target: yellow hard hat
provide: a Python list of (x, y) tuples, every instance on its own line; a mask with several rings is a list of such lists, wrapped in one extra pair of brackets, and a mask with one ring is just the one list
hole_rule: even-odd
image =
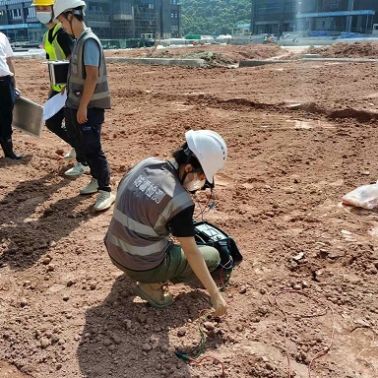
[(32, 5), (33, 6), (53, 6), (55, 2), (55, 0), (33, 0)]

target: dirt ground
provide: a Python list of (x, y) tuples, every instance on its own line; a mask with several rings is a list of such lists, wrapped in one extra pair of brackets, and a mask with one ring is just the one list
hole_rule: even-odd
[(270, 58), (284, 54), (289, 55), (286, 51), (277, 45), (246, 45), (242, 46), (232, 45), (210, 45), (196, 46), (192, 46), (169, 48), (154, 48), (156, 47), (124, 50), (111, 50), (106, 52), (106, 56), (121, 57), (170, 58), (204, 59), (210, 67), (236, 65), (240, 60), (247, 59), (265, 59)]
[[(374, 64), (293, 62), (286, 64), (237, 69), (197, 69), (109, 64), (113, 109), (107, 112), (103, 133), (103, 144), (112, 169), (112, 184), (114, 189), (125, 172), (140, 159), (153, 155), (165, 158), (183, 141), (184, 132), (189, 129), (210, 128), (222, 134), (230, 147), (226, 169), (216, 179), (217, 207), (206, 213), (205, 218), (228, 232), (236, 241), (244, 257), (242, 264), (236, 269), (224, 294), (229, 306), (228, 314), (220, 319), (208, 319), (202, 314), (210, 308), (205, 291), (181, 285), (169, 286), (176, 300), (169, 309), (156, 310), (134, 295), (131, 282), (110, 263), (102, 241), (113, 211), (95, 215), (91, 209), (94, 199), (77, 195), (89, 179), (88, 175), (71, 181), (62, 174), (67, 167), (61, 157), (67, 146), (45, 129), (39, 140), (15, 130), (14, 139), (17, 150), (27, 155), (20, 163), (0, 158), (0, 339), (0, 377), (18, 378), (87, 377), (173, 377), (221, 377), (223, 367), (226, 377), (283, 378), (287, 377), (314, 378), (372, 378), (378, 376), (378, 286), (378, 212), (343, 207), (340, 202), (343, 195), (358, 186), (378, 179), (377, 141), (378, 70)], [(48, 88), (46, 65), (38, 60), (16, 61), (19, 87), (26, 97), (43, 104)], [(201, 329), (206, 335), (204, 356), (213, 356), (189, 365), (175, 357), (175, 351), (195, 352), (201, 344)], [(204, 209), (207, 200), (201, 194), (198, 199)]]
[(377, 58), (378, 54), (378, 42), (356, 42), (354, 43), (337, 43), (333, 45), (325, 47), (310, 48), (307, 53), (319, 54), (324, 57), (347, 57), (354, 58), (358, 57), (369, 58)]

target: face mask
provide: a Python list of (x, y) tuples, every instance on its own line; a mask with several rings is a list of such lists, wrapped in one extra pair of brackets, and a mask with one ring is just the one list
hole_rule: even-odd
[(36, 12), (36, 16), (39, 21), (43, 24), (48, 24), (52, 20), (52, 16), (51, 12)]
[[(190, 173), (186, 175), (186, 176), (183, 183), (183, 187), (189, 192), (194, 192), (198, 190), (202, 189), (206, 182), (206, 179), (200, 179), (197, 174)], [(194, 179), (193, 177), (194, 175)]]

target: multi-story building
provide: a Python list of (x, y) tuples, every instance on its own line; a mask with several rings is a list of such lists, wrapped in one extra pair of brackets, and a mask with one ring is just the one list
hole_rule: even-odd
[[(143, 39), (147, 38), (160, 39), (180, 36), (180, 5), (176, 4), (179, 0), (86, 0), (86, 22), (102, 40)], [(11, 42), (29, 42), (40, 43), (45, 29), (38, 21), (35, 16), (35, 9), (31, 6), (32, 0), (0, 0), (0, 30), (7, 34)]]
[(378, 0), (252, 0), (252, 28), (254, 34), (266, 33), (270, 33), (278, 35), (286, 31), (302, 31), (311, 34), (337, 34), (343, 32), (366, 33), (370, 34), (374, 23), (378, 23)]
[(323, 32), (334, 33), (343, 32), (366, 33), (371, 33), (373, 24), (378, 21), (378, 1), (374, 0), (318, 0), (306, 1), (302, 0), (299, 5), (298, 13), (296, 17), (298, 21), (297, 24), (298, 29), (310, 32)]
[(35, 16), (35, 9), (31, 5), (31, 0), (0, 0), (0, 31), (6, 34), (13, 43), (18, 42), (23, 42), (40, 43), (44, 30), (44, 26), (39, 23)]
[[(297, 10), (297, 0), (252, 0), (252, 15), (251, 26), (253, 34), (261, 34), (266, 33), (278, 35), (284, 32), (294, 30), (296, 21), (295, 17)], [(302, 0), (307, 1), (309, 0)]]

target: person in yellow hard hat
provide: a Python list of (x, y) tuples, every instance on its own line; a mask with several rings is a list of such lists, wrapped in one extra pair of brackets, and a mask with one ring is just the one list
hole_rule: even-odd
[[(32, 6), (34, 6), (36, 11), (36, 16), (39, 21), (47, 27), (47, 30), (43, 37), (43, 47), (46, 53), (46, 58), (51, 61), (67, 60), (71, 55), (74, 43), (72, 38), (64, 30), (59, 22), (53, 18), (53, 7), (55, 0), (33, 0)], [(71, 146), (73, 144), (63, 122), (64, 118), (64, 108), (55, 115), (46, 121), (47, 128)], [(71, 153), (66, 155), (67, 160), (77, 158), (77, 163), (64, 173), (68, 176), (78, 176), (84, 173), (89, 173), (89, 168), (85, 162), (85, 158), (81, 156), (79, 151), (76, 151), (72, 148)], [(65, 85), (53, 85), (52, 83), (48, 97), (51, 98), (64, 90)]]

